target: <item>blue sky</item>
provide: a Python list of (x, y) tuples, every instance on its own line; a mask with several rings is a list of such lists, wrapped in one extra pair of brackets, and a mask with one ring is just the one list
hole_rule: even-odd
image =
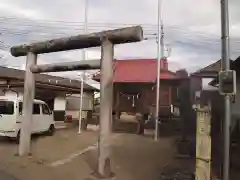
[[(10, 55), (8, 48), (13, 45), (68, 35), (75, 35), (83, 32), (84, 10), (84, 6), (85, 0), (21, 0), (1, 0), (0, 6), (0, 38), (2, 50), (0, 50), (1, 59), (0, 64), (12, 67), (23, 67), (25, 62), (25, 58), (15, 58)], [(169, 58), (170, 67), (174, 70), (181, 68), (186, 68), (190, 71), (193, 71), (220, 59), (220, 52), (221, 48), (220, 43), (220, 0), (163, 0), (163, 17), (165, 28), (165, 44), (172, 48)], [(156, 43), (154, 35), (157, 31), (157, 0), (153, 0), (149, 1), (145, 0), (89, 0), (88, 20), (90, 32), (120, 27), (135, 24), (142, 24), (144, 28), (144, 35), (150, 39), (139, 43), (123, 45), (119, 45), (115, 47), (115, 58), (152, 58), (156, 57)], [(240, 3), (238, 0), (231, 0), (229, 5), (230, 11), (230, 28), (231, 50), (231, 58), (234, 59), (239, 56), (240, 48), (240, 38), (239, 34), (240, 26), (240, 14), (238, 10)], [(58, 53), (43, 55), (39, 56), (39, 63), (47, 63), (67, 61), (76, 61), (81, 59), (81, 50), (75, 51)], [(87, 55), (88, 59), (100, 58), (99, 48), (89, 49)], [(65, 75), (75, 76), (77, 73), (69, 73)]]

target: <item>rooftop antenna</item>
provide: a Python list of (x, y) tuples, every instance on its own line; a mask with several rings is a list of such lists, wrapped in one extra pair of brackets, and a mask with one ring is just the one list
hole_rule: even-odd
[(165, 50), (167, 53), (166, 59), (167, 58), (171, 56), (172, 49), (170, 45), (171, 44), (166, 44), (166, 49)]

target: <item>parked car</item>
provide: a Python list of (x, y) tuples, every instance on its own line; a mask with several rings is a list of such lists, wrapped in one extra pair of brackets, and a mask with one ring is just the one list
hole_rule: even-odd
[[(17, 97), (0, 96), (0, 136), (8, 137), (16, 139), (18, 143), (20, 137), (21, 125), (22, 121), (24, 121), (24, 116), (22, 116), (23, 103), (22, 99), (16, 98)], [(53, 135), (55, 131), (55, 125), (53, 115), (48, 106), (46, 103), (40, 100), (34, 100), (33, 109), (33, 113), (32, 126), (31, 133), (33, 134), (46, 132), (50, 135)]]

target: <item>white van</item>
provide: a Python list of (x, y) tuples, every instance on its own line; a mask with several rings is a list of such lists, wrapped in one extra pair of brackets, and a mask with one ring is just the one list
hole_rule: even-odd
[[(23, 100), (15, 97), (7, 96), (0, 96), (0, 136), (3, 136), (13, 138), (19, 141), (21, 124), (23, 116), (22, 117)], [(32, 134), (45, 132), (49, 134), (49, 135), (53, 135), (55, 131), (55, 125), (53, 115), (50, 110), (48, 106), (45, 102), (38, 100), (34, 100), (33, 110), (32, 129)]]

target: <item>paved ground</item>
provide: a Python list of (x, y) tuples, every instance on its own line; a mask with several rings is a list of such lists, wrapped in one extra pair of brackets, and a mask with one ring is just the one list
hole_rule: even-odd
[(18, 179), (13, 176), (14, 175), (9, 174), (4, 171), (0, 171), (0, 179), (5, 180), (16, 180)]
[[(97, 154), (96, 143), (98, 139), (98, 132), (95, 127), (91, 130), (78, 134), (78, 129), (70, 127), (71, 128), (58, 130), (55, 135), (51, 137), (47, 136), (38, 136), (33, 139), (32, 147), (33, 157), (21, 157), (15, 156), (17, 149), (17, 145), (13, 142), (5, 140), (0, 140), (0, 179), (9, 180), (27, 180), (31, 179), (38, 180), (67, 180), (87, 180), (92, 172), (96, 169), (97, 163)], [(158, 177), (162, 169), (167, 166), (183, 166), (187, 169), (194, 171), (195, 165), (193, 161), (187, 159), (181, 160), (175, 158), (175, 146), (174, 142), (175, 138), (170, 136), (161, 137), (157, 142), (153, 141), (153, 135), (151, 131), (147, 131), (146, 135), (142, 136), (133, 134), (116, 133), (112, 134), (112, 158), (111, 156), (112, 169), (116, 176), (116, 180), (159, 180)], [(238, 180), (240, 176), (236, 170), (232, 175), (231, 180)]]
[[(33, 157), (24, 158), (15, 156), (17, 146), (14, 142), (4, 141), (0, 141), (0, 179), (5, 179), (1, 176), (1, 172), (8, 173), (20, 180), (27, 180), (31, 179), (38, 180), (68, 180), (86, 180), (95, 169), (97, 164), (97, 149), (94, 145), (97, 141), (98, 131), (93, 131), (85, 132), (81, 134), (77, 134), (77, 129), (62, 129), (57, 132), (54, 137), (41, 136), (34, 139), (32, 146)], [(156, 142), (149, 136), (140, 136), (132, 134), (118, 134), (112, 134), (112, 168), (116, 176), (116, 180), (144, 180), (157, 179), (160, 169), (173, 162), (174, 152), (173, 142), (172, 138), (163, 138)], [(11, 179), (4, 178), (7, 180), (13, 180)]]

